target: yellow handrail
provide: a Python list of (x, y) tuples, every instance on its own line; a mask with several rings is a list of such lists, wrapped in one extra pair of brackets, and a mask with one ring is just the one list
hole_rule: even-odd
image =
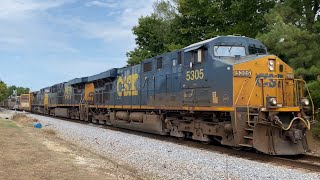
[[(247, 119), (248, 117), (247, 123), (249, 127), (255, 127), (250, 124), (250, 113), (249, 115), (250, 107), (249, 106), (251, 98), (253, 94), (255, 88), (258, 81), (259, 80), (263, 79), (262, 78), (258, 78), (258, 80), (257, 78), (253, 87), (250, 95), (248, 99), (247, 106)], [(263, 83), (262, 86), (263, 88)]]
[(287, 128), (284, 128), (282, 125), (282, 129), (286, 131), (290, 129), (294, 121), (299, 120), (300, 120), (304, 123), (308, 130), (312, 129), (311, 128), (310, 122), (308, 120), (304, 120), (304, 119), (300, 117), (297, 117), (293, 118)]
[(237, 129), (237, 113), (236, 106), (239, 99), (241, 93), (245, 84), (250, 80), (248, 79), (244, 81), (242, 85), (236, 100), (234, 104), (234, 109), (235, 117), (234, 115), (235, 123), (235, 129)]
[[(252, 96), (257, 85), (257, 82), (261, 80), (263, 80), (263, 78), (258, 78), (260, 79), (256, 79), (255, 83), (252, 89), (246, 105), (247, 107), (247, 116), (248, 120), (247, 122), (249, 127), (255, 127), (250, 124), (250, 107), (249, 107)], [(307, 82), (302, 79), (293, 79), (294, 82), (299, 81), (303, 82), (304, 83), (307, 90), (308, 94), (312, 107), (312, 121), (316, 120), (315, 119), (314, 114), (314, 103), (312, 99), (311, 94), (308, 87), (307, 86)], [(247, 81), (245, 81), (242, 86), (237, 98), (235, 105), (236, 105), (237, 101), (238, 101), (239, 97), (244, 85)], [(284, 78), (270, 78), (268, 79), (279, 80), (287, 80)], [(262, 88), (263, 88), (263, 83), (262, 86), (261, 84)], [(292, 123), (294, 121), (293, 119)], [(262, 98), (264, 98), (263, 96)], [(235, 118), (236, 120), (236, 117)]]
[(314, 106), (314, 102), (313, 102), (311, 94), (307, 85), (306, 81), (302, 79), (293, 79), (296, 81), (300, 81), (304, 83), (307, 90), (308, 94), (312, 107), (312, 121), (316, 120), (315, 119), (314, 115), (315, 113)]

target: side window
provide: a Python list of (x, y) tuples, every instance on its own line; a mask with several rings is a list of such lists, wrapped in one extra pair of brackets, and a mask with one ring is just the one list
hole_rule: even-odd
[(177, 59), (172, 59), (172, 65), (174, 68), (177, 64)]
[(163, 66), (163, 59), (164, 58), (160, 57), (158, 58), (157, 59), (157, 69), (161, 69)]
[(203, 48), (202, 50), (201, 48), (202, 54), (201, 59), (202, 57), (202, 62), (209, 60), (208, 59), (208, 49), (207, 48)]
[(177, 61), (179, 62), (177, 62), (179, 65), (182, 64), (182, 56), (181, 52), (178, 52), (178, 60)]
[(144, 72), (148, 72), (152, 70), (152, 62), (148, 62), (143, 64), (143, 68)]
[(198, 49), (197, 54), (197, 61), (195, 62), (200, 63), (203, 61), (203, 50), (202, 49)]
[(191, 62), (194, 63), (198, 62), (198, 51), (192, 51), (191, 54), (192, 54), (191, 57)]
[(192, 52), (188, 52), (184, 53), (184, 64), (185, 66), (189, 66), (190, 62), (192, 62)]

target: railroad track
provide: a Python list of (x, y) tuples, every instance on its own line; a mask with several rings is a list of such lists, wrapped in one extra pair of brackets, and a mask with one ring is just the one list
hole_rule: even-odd
[(313, 171), (320, 172), (320, 157), (318, 156), (310, 155), (306, 154), (304, 155), (292, 156), (291, 158), (290, 156), (284, 157), (274, 157), (276, 158), (281, 162), (286, 165), (295, 167), (299, 168), (302, 167), (305, 169), (307, 169)]
[[(182, 140), (174, 137), (157, 135), (141, 132), (109, 126), (101, 125), (83, 121), (57, 117), (46, 116), (44, 117), (49, 117), (61, 120), (89, 125), (99, 128), (102, 128), (116, 131), (120, 131), (125, 133), (137, 135), (158, 140), (163, 141), (169, 142), (185, 146), (190, 147), (196, 148), (208, 151), (217, 152), (231, 156), (236, 157), (243, 158), (260, 162), (267, 163), (271, 163), (277, 165), (284, 165), (289, 167), (303, 169), (308, 170), (314, 172), (320, 172), (320, 156), (315, 156), (308, 154), (303, 155), (287, 156), (272, 156), (264, 154), (258, 153), (252, 150), (244, 151), (238, 151), (231, 148), (223, 146), (217, 143), (213, 145), (205, 145), (200, 142), (188, 139)], [(39, 116), (45, 116), (43, 115), (35, 114)]]

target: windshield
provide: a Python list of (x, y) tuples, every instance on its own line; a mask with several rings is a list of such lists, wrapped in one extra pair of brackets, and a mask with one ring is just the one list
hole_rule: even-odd
[(253, 46), (249, 46), (249, 52), (250, 56), (252, 54), (266, 54), (266, 50), (265, 49), (261, 47), (261, 48)]
[(233, 57), (237, 55), (244, 56), (246, 56), (245, 47), (241, 46), (214, 46), (214, 55), (217, 56), (224, 57), (228, 56)]

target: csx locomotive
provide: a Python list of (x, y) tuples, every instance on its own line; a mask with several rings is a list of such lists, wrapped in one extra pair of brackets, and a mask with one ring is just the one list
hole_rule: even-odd
[(310, 130), (314, 122), (314, 109), (312, 100), (303, 80), (295, 78), (293, 69), (276, 56), (268, 54), (265, 46), (257, 40), (240, 36), (220, 36), (191, 45), (186, 48), (164, 54), (145, 60), (137, 65), (120, 68), (115, 68), (93, 76), (74, 79), (67, 82), (54, 85), (32, 93), (28, 96), (31, 104), (29, 110), (33, 112), (52, 116), (63, 117), (151, 133), (174, 136), (180, 138), (189, 138), (206, 143), (216, 141), (222, 144), (236, 148), (252, 148), (263, 153), (274, 155), (289, 155), (302, 154), (309, 151), (311, 134)]

